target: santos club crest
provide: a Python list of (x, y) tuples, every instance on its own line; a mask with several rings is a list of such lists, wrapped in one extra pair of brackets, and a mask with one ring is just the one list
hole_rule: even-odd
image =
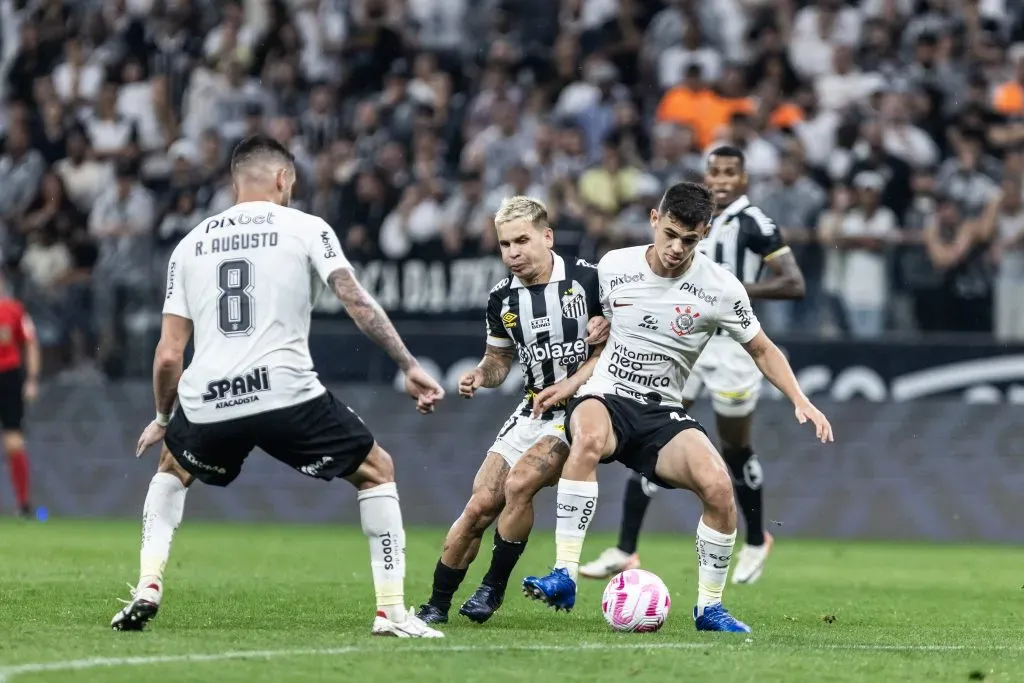
[(570, 288), (562, 294), (561, 301), (562, 305), (561, 309), (563, 317), (568, 318), (581, 318), (585, 316), (586, 312), (586, 305), (584, 293), (575, 291), (574, 288)]
[(700, 317), (700, 313), (695, 311), (689, 306), (682, 308), (677, 306), (675, 309), (677, 316), (670, 326), (673, 332), (678, 336), (684, 336), (692, 332), (696, 326), (696, 319)]

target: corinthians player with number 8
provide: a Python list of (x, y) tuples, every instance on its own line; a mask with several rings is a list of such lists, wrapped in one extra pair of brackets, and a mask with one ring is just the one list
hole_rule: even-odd
[(594, 364), (595, 346), (606, 339), (608, 326), (598, 299), (597, 269), (584, 261), (567, 262), (552, 250), (553, 236), (543, 203), (529, 197), (517, 196), (504, 199), (494, 218), (502, 260), (512, 273), (491, 290), (486, 315), (486, 352), (478, 367), (460, 377), (459, 394), (469, 400), (480, 387), (493, 388), (503, 383), (516, 356), (523, 370), (526, 395), (499, 431), (475, 477), (470, 500), (447, 534), (434, 574), (431, 597), (417, 614), (426, 623), (447, 623), (452, 599), (477, 553), (485, 530), (497, 519), (490, 566), (480, 586), (460, 608), (460, 614), (479, 624), (488, 620), (502, 603), (509, 578), (524, 549), (533, 523), (533, 497), (541, 488), (555, 484), (569, 451), (565, 434), (565, 401), (574, 394)]
[(585, 536), (595, 511), (598, 497), (597, 464), (616, 459), (662, 488), (688, 488), (700, 498), (704, 510), (697, 527), (698, 591), (693, 614), (697, 630), (747, 632), (751, 629), (731, 615), (721, 604), (736, 534), (736, 508), (730, 471), (701, 427), (683, 408), (683, 388), (701, 352), (713, 335), (722, 330), (745, 348), (762, 373), (793, 402), (798, 422), (813, 422), (818, 440), (829, 442), (834, 437), (828, 419), (804, 396), (785, 356), (764, 333), (752, 311), (744, 285), (732, 274), (696, 248), (707, 234), (715, 204), (709, 189), (695, 183), (679, 183), (669, 188), (650, 217), (654, 244), (611, 251), (598, 264), (602, 308), (612, 324), (607, 346), (595, 365), (580, 369), (592, 374), (568, 406), (567, 419), (571, 448), (557, 487), (556, 562), (550, 575), (526, 577), (523, 591), (555, 608), (571, 609), (575, 601), (577, 571)]

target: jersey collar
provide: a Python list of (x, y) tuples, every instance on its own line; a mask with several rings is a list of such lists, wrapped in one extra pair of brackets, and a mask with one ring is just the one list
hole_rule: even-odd
[(733, 202), (725, 208), (718, 218), (718, 220), (728, 220), (734, 217), (750, 206), (751, 206), (751, 202), (746, 194), (743, 194)]
[[(566, 279), (565, 262), (555, 251), (550, 251), (553, 261), (553, 267), (551, 276), (548, 282), (557, 282)], [(511, 289), (525, 288), (525, 286), (517, 276), (513, 275), (511, 281)]]

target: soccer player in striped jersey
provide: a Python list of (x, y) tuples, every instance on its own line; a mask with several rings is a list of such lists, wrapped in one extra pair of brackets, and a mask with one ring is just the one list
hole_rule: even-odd
[[(684, 408), (689, 409), (704, 387), (708, 388), (714, 410), (722, 455), (730, 469), (746, 529), (746, 542), (739, 552), (732, 578), (733, 583), (754, 583), (760, 576), (774, 540), (763, 524), (763, 472), (750, 438), (752, 416), (759, 398), (762, 376), (755, 363), (741, 345), (719, 330), (702, 353), (683, 390)], [(735, 275), (742, 282), (750, 299), (798, 299), (804, 296), (804, 280), (799, 267), (774, 222), (751, 203), (746, 194), (747, 178), (743, 153), (737, 148), (725, 146), (714, 149), (708, 157), (705, 182), (715, 195), (716, 209), (708, 236), (699, 245), (700, 251)], [(626, 569), (640, 566), (636, 551), (641, 525), (651, 498), (658, 488), (636, 473), (628, 482), (618, 545), (604, 551), (597, 559), (580, 567), (580, 575), (589, 578), (606, 578)]]
[(555, 484), (569, 451), (565, 434), (565, 400), (535, 406), (535, 397), (551, 387), (558, 387), (570, 396), (578, 389), (577, 371), (596, 362), (595, 348), (607, 337), (608, 324), (601, 312), (596, 268), (582, 260), (567, 261), (552, 250), (553, 236), (544, 205), (533, 198), (518, 196), (504, 199), (494, 219), (502, 258), (512, 274), (491, 289), (486, 314), (486, 353), (477, 367), (460, 378), (459, 391), (464, 398), (471, 399), (479, 388), (494, 388), (503, 383), (517, 356), (524, 372), (525, 396), (502, 427), (475, 477), (471, 498), (447, 534), (435, 571), (431, 596), (417, 614), (427, 624), (447, 622), (452, 599), (477, 554), (484, 531), (497, 519), (491, 563), (482, 583), (458, 611), (476, 623), (485, 623), (502, 604), (510, 574), (525, 548), (533, 522), (533, 497), (541, 488)]

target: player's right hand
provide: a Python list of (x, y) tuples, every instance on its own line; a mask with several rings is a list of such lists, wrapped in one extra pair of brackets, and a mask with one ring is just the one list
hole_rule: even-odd
[(573, 397), (578, 389), (578, 386), (570, 380), (563, 380), (541, 391), (534, 396), (532, 414), (533, 418), (539, 418), (543, 413), (559, 404), (567, 401)]
[(162, 441), (166, 432), (166, 427), (159, 424), (154, 420), (145, 428), (139, 439), (137, 444), (136, 457), (140, 457), (151, 446)]
[(475, 391), (480, 388), (483, 382), (483, 375), (479, 368), (474, 368), (473, 370), (463, 374), (460, 378), (459, 383), (459, 395), (467, 399), (471, 398), (475, 395)]
[(804, 424), (809, 420), (815, 426), (816, 432), (816, 436), (822, 443), (826, 443), (834, 441), (834, 439), (832, 427), (827, 418), (810, 401), (804, 400), (795, 406), (795, 416), (799, 424)]
[(426, 414), (433, 412), (436, 403), (444, 398), (445, 394), (444, 390), (436, 380), (419, 365), (415, 365), (405, 373), (405, 384), (406, 392), (418, 402), (416, 408), (419, 413)]

